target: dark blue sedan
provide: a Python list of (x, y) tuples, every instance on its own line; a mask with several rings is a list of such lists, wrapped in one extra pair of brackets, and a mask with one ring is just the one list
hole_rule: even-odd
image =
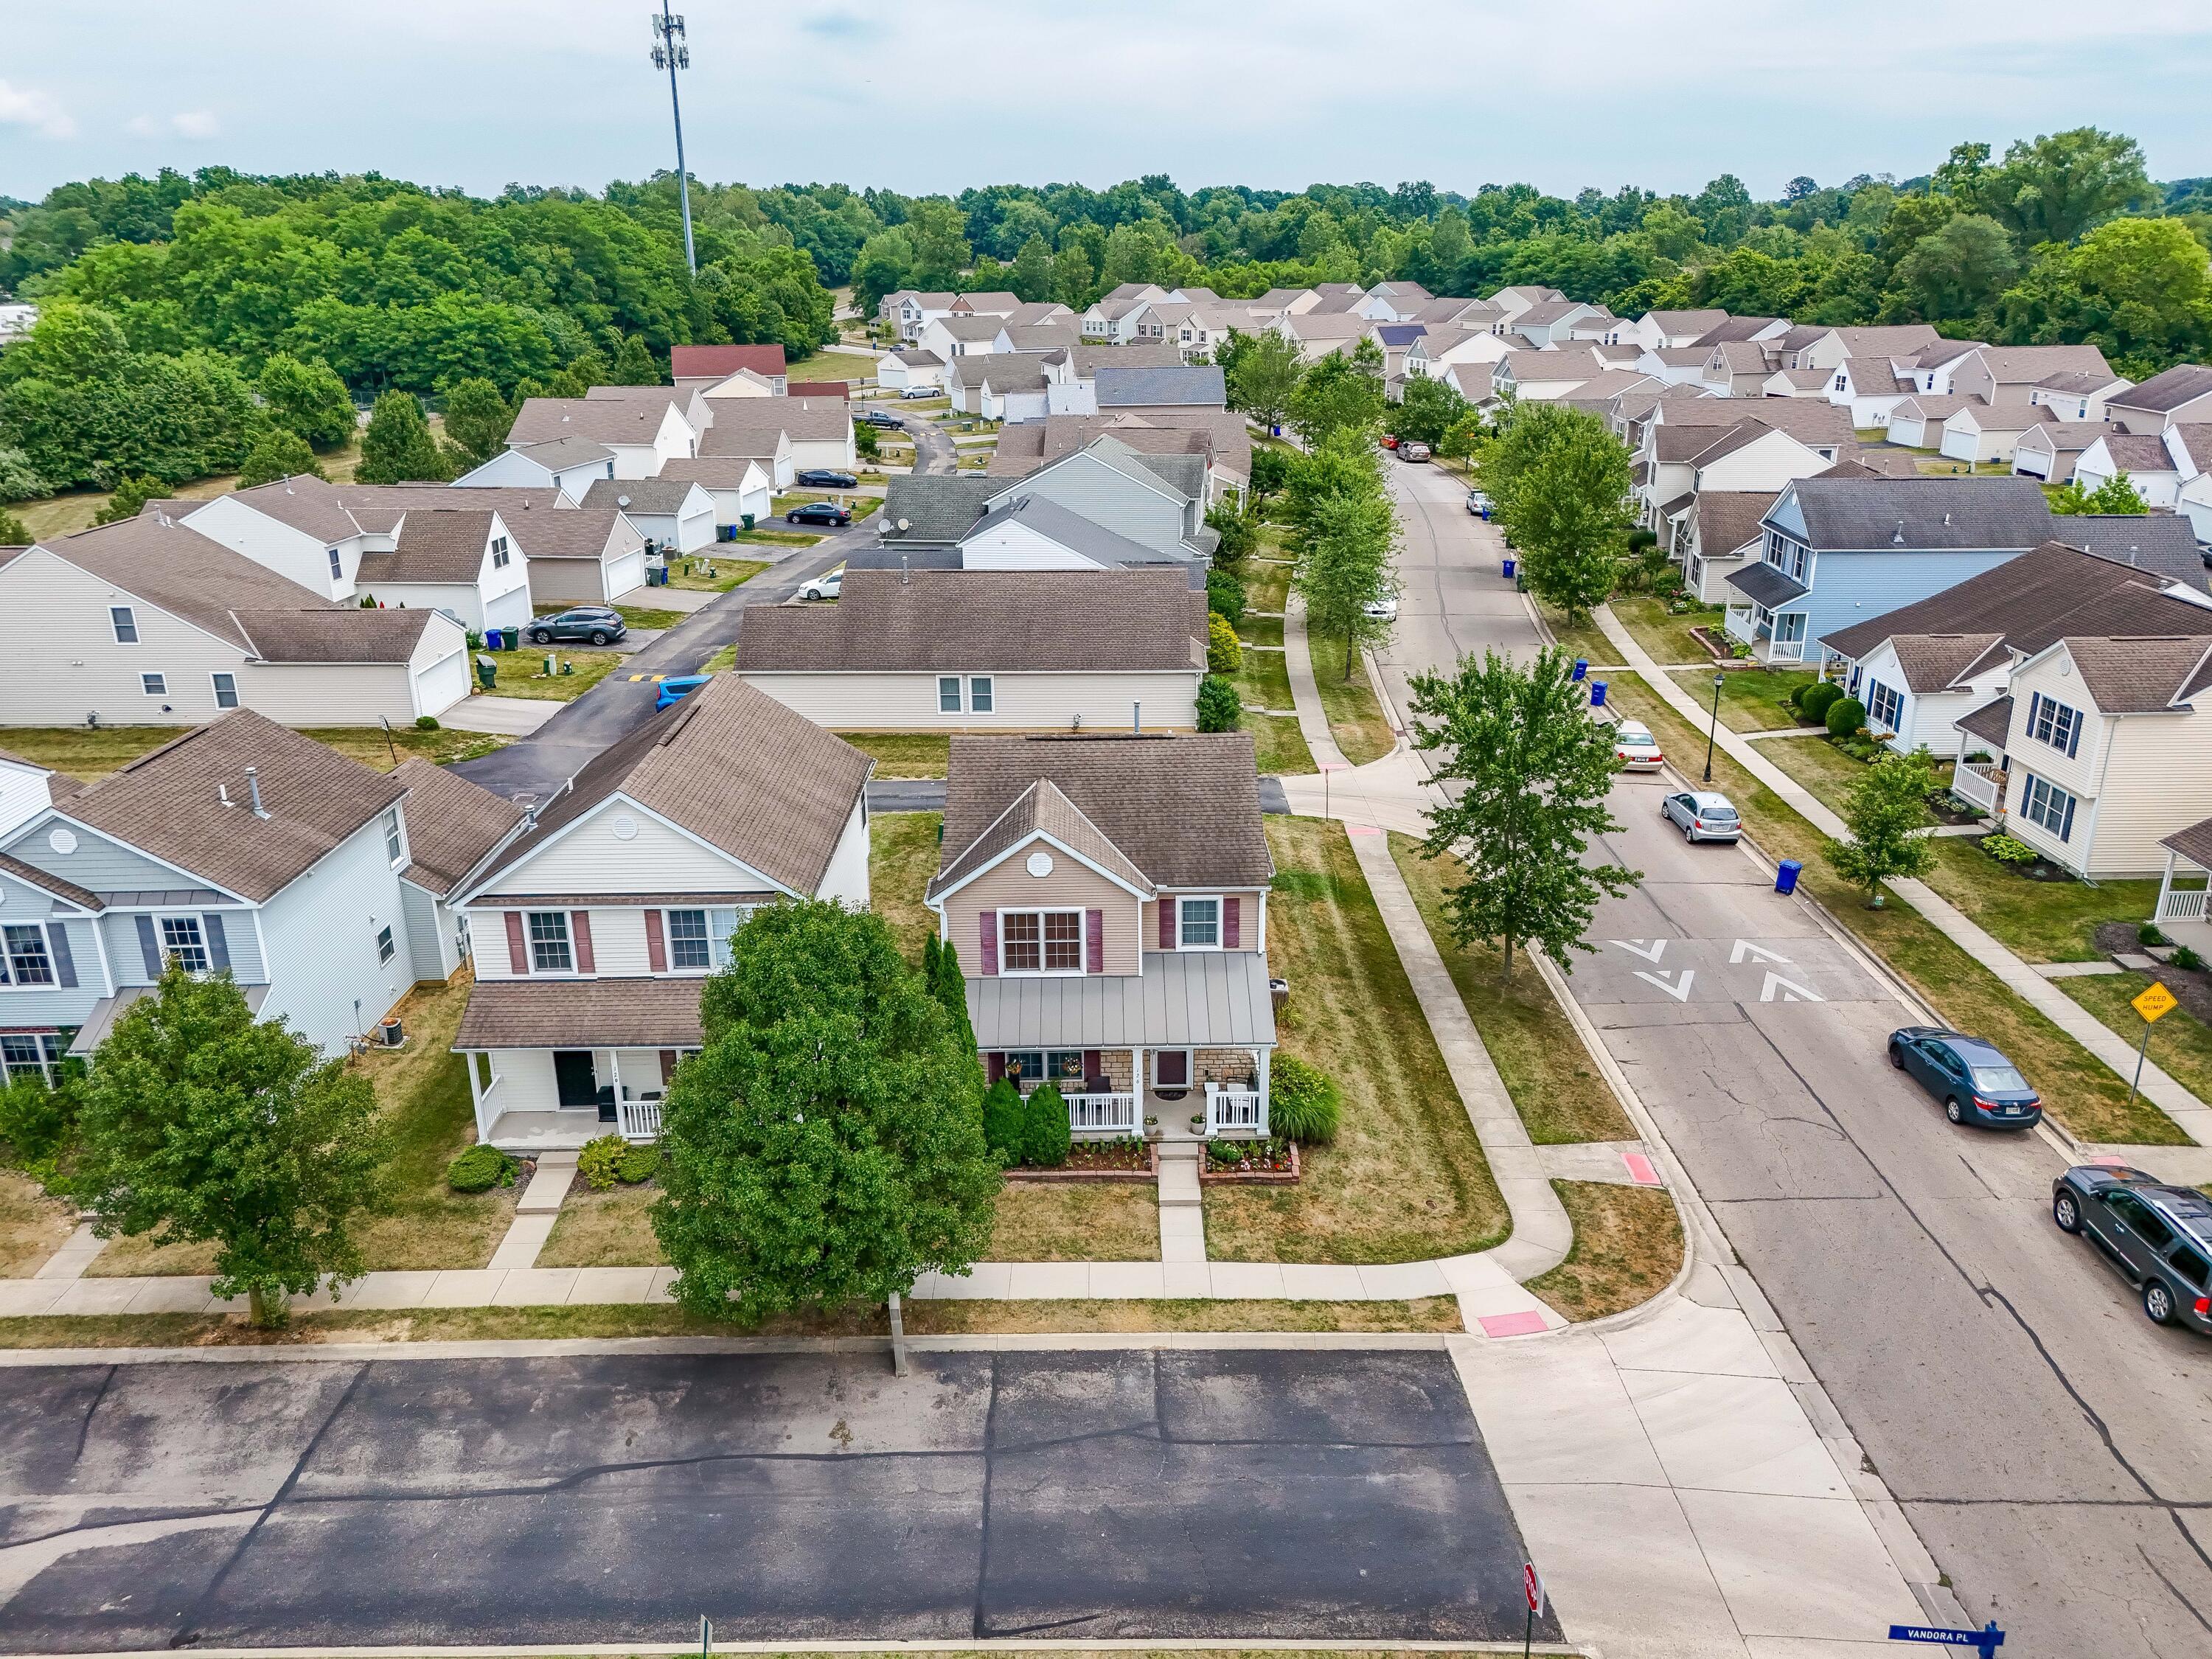
[(2041, 1116), (2040, 1097), (2002, 1052), (1985, 1040), (1938, 1027), (1906, 1027), (1892, 1033), (1887, 1048), (1892, 1064), (1918, 1080), (1942, 1103), (1951, 1123), (2022, 1129), (2034, 1127)]

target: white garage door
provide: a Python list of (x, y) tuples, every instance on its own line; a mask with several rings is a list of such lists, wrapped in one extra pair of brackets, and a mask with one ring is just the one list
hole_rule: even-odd
[(642, 549), (619, 558), (604, 567), (606, 574), (608, 600), (617, 599), (643, 586), (645, 580), (645, 557)]
[(440, 714), (468, 696), (469, 673), (467, 653), (459, 650), (414, 672), (414, 701), (417, 714)]

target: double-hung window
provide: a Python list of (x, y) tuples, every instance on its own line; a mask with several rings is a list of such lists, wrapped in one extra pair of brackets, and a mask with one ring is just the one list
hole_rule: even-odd
[(1900, 729), (1902, 699), (1899, 691), (1879, 681), (1869, 680), (1865, 702), (1872, 726), (1895, 733)]
[(341, 582), (343, 579), (343, 566), (339, 550), (335, 547), (326, 548), (326, 552), (331, 578), (334, 583)]
[(494, 568), (505, 568), (510, 562), (509, 539), (503, 536), (494, 538), (490, 545), (491, 562)]
[(162, 672), (142, 673), (142, 690), (144, 695), (149, 696), (167, 696), (166, 677)]
[(380, 965), (390, 962), (397, 952), (392, 927), (386, 925), (379, 929), (376, 936), (379, 962)]
[(2031, 774), (2027, 775), (2019, 805), (2020, 816), (2047, 830), (2062, 842), (2069, 840), (2076, 801), (2075, 796)]
[(204, 974), (210, 970), (210, 959), (200, 919), (193, 915), (161, 917), (159, 923), (163, 957), (174, 959), (187, 974)]
[(1000, 974), (1081, 974), (1084, 970), (1084, 914), (1080, 909), (1000, 911)]
[(1221, 901), (1218, 897), (1182, 896), (1178, 901), (1178, 943), (1182, 950), (1214, 950), (1221, 946)]
[(938, 680), (938, 700), (939, 712), (945, 714), (957, 714), (962, 712), (961, 677), (955, 675), (939, 677)]
[(46, 1033), (11, 1033), (0, 1036), (0, 1067), (8, 1081), (21, 1078), (36, 1078), (52, 1086), (58, 1079), (66, 1050), (68, 1034), (50, 1031)]
[(232, 709), (240, 707), (240, 699), (234, 674), (230, 672), (216, 672), (211, 675), (211, 683), (216, 708), (222, 709)]
[(675, 971), (704, 971), (713, 967), (713, 952), (708, 914), (705, 909), (682, 909), (665, 912), (669, 967)]
[(119, 605), (110, 607), (111, 623), (116, 642), (123, 644), (135, 644), (140, 642), (133, 607)]
[(986, 714), (993, 712), (994, 706), (994, 689), (993, 678), (985, 676), (971, 676), (968, 681), (969, 695), (969, 707), (971, 713)]
[(2028, 721), (2028, 732), (2034, 738), (2071, 756), (2076, 750), (2081, 722), (2080, 711), (2038, 693)]
[(531, 971), (538, 973), (565, 973), (574, 970), (574, 957), (570, 944), (568, 916), (566, 912), (527, 912)]
[(396, 868), (404, 860), (404, 848), (400, 809), (396, 805), (386, 809), (382, 816), (381, 823), (388, 863)]
[(0, 942), (4, 944), (4, 980), (20, 986), (52, 985), (57, 981), (43, 927), (36, 925), (12, 924), (0, 929)]

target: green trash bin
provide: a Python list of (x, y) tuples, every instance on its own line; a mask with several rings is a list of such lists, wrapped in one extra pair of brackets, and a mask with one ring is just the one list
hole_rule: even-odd
[(476, 657), (476, 672), (481, 688), (487, 691), (490, 691), (495, 684), (496, 665), (489, 655), (480, 653)]
[(743, 528), (749, 532), (756, 528), (756, 514), (750, 513), (741, 514)]

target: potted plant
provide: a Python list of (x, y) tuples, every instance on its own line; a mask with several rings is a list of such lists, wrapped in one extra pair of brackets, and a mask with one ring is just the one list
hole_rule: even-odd
[(1188, 1121), (1190, 1127), (1194, 1133), (1203, 1133), (1206, 1121), (1205, 1113), (1201, 1111), (1192, 1114)]
[(1146, 1115), (1143, 1120), (1145, 1135), (1147, 1139), (1157, 1139), (1159, 1134), (1159, 1120), (1156, 1115)]

